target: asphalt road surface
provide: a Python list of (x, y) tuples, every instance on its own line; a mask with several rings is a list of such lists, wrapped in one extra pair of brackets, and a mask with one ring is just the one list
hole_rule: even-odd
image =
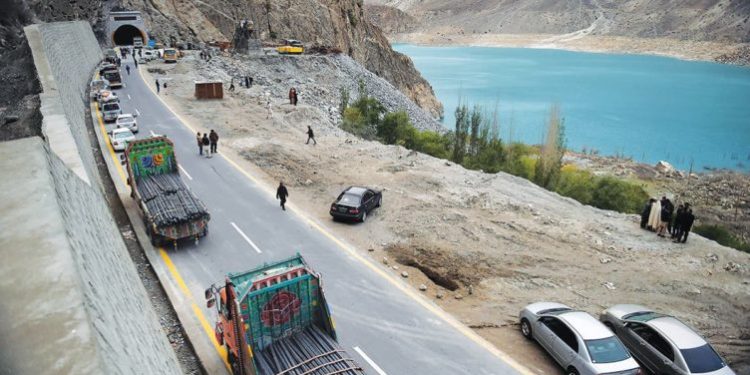
[[(340, 344), (371, 374), (409, 375), (464, 374), (519, 374), (516, 370), (474, 338), (449, 323), (439, 308), (427, 306), (395, 284), (401, 281), (388, 280), (373, 262), (366, 262), (342, 248), (340, 241), (325, 234), (306, 218), (290, 210), (282, 211), (274, 195), (239, 171), (234, 165), (219, 155), (209, 158), (199, 155), (194, 133), (157, 98), (152, 90), (155, 82), (144, 82), (129, 58), (122, 63), (131, 65), (131, 74), (127, 75), (123, 66), (122, 72), (125, 88), (117, 90), (124, 113), (138, 114), (139, 138), (148, 137), (153, 133), (167, 136), (174, 142), (177, 159), (181, 167), (183, 180), (206, 205), (211, 215), (209, 234), (196, 245), (192, 243), (181, 244), (179, 249), (165, 249), (193, 297), (202, 299), (203, 292), (210, 284), (222, 281), (226, 273), (244, 271), (268, 262), (288, 257), (299, 252), (316, 271), (322, 274), (324, 289), (334, 317)], [(215, 314), (198, 300), (208, 321), (214, 322)], [(202, 133), (211, 129), (211, 124), (190, 124)], [(368, 224), (358, 224), (363, 236), (367, 236)], [(290, 203), (296, 199), (294, 189), (290, 189)], [(222, 151), (221, 138), (217, 150)]]

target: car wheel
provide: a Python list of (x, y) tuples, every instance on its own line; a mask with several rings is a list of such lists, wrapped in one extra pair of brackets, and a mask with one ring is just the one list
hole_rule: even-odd
[(532, 330), (530, 324), (527, 319), (525, 319), (525, 318), (521, 320), (520, 327), (522, 335), (526, 338), (530, 340), (532, 339)]
[(363, 222), (363, 224), (366, 220), (367, 216), (367, 212), (365, 211), (364, 211), (361, 218), (361, 222)]
[(569, 375), (579, 375), (579, 374), (578, 370), (574, 367), (571, 367), (567, 369), (566, 374)]
[(382, 197), (380, 197), (377, 202), (376, 207), (381, 207), (382, 199)]

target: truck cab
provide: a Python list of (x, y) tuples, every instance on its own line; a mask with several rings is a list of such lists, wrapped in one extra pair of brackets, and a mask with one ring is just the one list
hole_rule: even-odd
[(143, 43), (143, 38), (141, 37), (134, 37), (133, 40), (133, 47), (136, 48), (143, 48), (144, 44)]
[(122, 79), (118, 68), (111, 68), (103, 71), (102, 77), (106, 79), (109, 83), (110, 88), (120, 88), (123, 86)]

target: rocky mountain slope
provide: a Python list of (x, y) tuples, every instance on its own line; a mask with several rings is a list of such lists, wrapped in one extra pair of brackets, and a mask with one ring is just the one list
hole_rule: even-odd
[(322, 0), (293, 0), (283, 1), (249, 0), (240, 3), (229, 0), (207, 0), (203, 1), (185, 0), (124, 0), (124, 6), (142, 11), (155, 36), (163, 40), (193, 41), (232, 40), (235, 25), (242, 19), (253, 20), (258, 37), (266, 42), (287, 38), (299, 39), (306, 43), (338, 48), (372, 72), (384, 78), (434, 116), (439, 117), (442, 113), (442, 106), (435, 96), (429, 83), (421, 77), (409, 58), (392, 50), (383, 33), (366, 18), (362, 1)]
[[(424, 31), (439, 27), (450, 27), (467, 34), (564, 34), (591, 28), (589, 34), (646, 38), (663, 37), (685, 40), (742, 43), (750, 42), (750, 2), (743, 0), (596, 0), (580, 2), (549, 0), (480, 0), (463, 1), (443, 0), (366, 0), (372, 11), (382, 14), (383, 5), (397, 8), (419, 21), (410, 31)], [(396, 13), (390, 13), (390, 17), (381, 20), (384, 30), (392, 30), (404, 21)]]

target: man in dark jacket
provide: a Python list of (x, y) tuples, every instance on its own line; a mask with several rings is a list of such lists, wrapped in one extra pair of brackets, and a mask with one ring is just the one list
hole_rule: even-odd
[(210, 130), (209, 138), (210, 142), (210, 152), (213, 154), (217, 153), (217, 146), (219, 138), (218, 134), (212, 129), (213, 130)]
[(306, 144), (309, 144), (309, 140), (313, 140), (315, 146), (317, 143), (314, 137), (314, 133), (311, 127), (311, 126), (308, 125), (308, 129), (307, 132), (308, 138), (306, 142)]
[(285, 204), (286, 200), (289, 195), (289, 194), (286, 188), (283, 183), (281, 181), (277, 190), (276, 198), (280, 200), (280, 205), (283, 211), (284, 209), (285, 211)]
[(674, 242), (679, 242), (686, 243), (687, 238), (689, 234), (695, 219), (695, 217), (692, 212), (692, 209), (688, 207), (685, 210), (685, 212), (681, 221), (681, 233), (679, 237)]
[(646, 229), (652, 206), (655, 201), (654, 197), (649, 199), (649, 200), (642, 211), (641, 215), (641, 219), (640, 226), (642, 229)]
[(674, 216), (674, 221), (673, 219), (671, 234), (671, 238), (676, 238), (681, 235), (681, 222), (683, 218), (685, 211), (684, 204), (680, 204)]

